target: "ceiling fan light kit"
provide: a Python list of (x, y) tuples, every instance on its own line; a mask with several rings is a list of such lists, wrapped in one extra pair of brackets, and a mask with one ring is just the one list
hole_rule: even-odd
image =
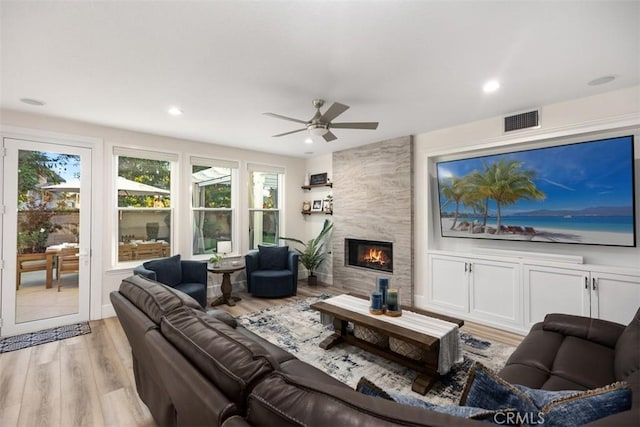
[(311, 104), (316, 108), (316, 112), (311, 120), (306, 121), (285, 116), (273, 113), (263, 113), (266, 115), (281, 119), (300, 123), (305, 125), (305, 127), (273, 136), (274, 137), (279, 137), (307, 130), (312, 135), (317, 136), (321, 136), (328, 142), (338, 138), (330, 131), (331, 128), (350, 129), (364, 129), (373, 130), (377, 129), (378, 122), (362, 122), (340, 123), (331, 123), (331, 121), (347, 110), (350, 107), (335, 101), (328, 110), (323, 114), (319, 110), (324, 104), (324, 100), (320, 99), (314, 99)]

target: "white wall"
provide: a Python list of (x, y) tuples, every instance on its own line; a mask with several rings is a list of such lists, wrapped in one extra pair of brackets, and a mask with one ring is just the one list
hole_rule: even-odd
[(93, 217), (103, 223), (95, 227), (92, 239), (92, 268), (99, 271), (92, 285), (91, 294), (100, 293), (98, 308), (91, 311), (92, 319), (113, 315), (109, 296), (110, 292), (117, 289), (121, 280), (131, 274), (131, 269), (117, 269), (112, 266), (116, 245), (115, 216), (110, 197), (105, 195), (113, 194), (114, 175), (113, 150), (114, 146), (173, 153), (179, 155), (178, 193), (172, 200), (175, 207), (175, 224), (180, 229), (179, 240), (174, 243), (174, 253), (190, 253), (191, 237), (190, 226), (189, 155), (241, 161), (240, 186), (240, 247), (236, 248), (239, 254), (244, 254), (248, 248), (248, 208), (246, 163), (250, 162), (284, 167), (286, 172), (282, 228), (281, 232), (285, 235), (305, 238), (309, 232), (309, 225), (300, 213), (303, 197), (300, 187), (303, 183), (307, 165), (303, 159), (269, 154), (224, 146), (142, 133), (8, 110), (1, 110), (0, 123), (3, 131), (25, 130), (71, 137), (69, 139), (91, 137), (102, 141), (102, 158), (92, 178), (93, 193), (97, 196)]
[[(333, 178), (332, 159), (332, 154), (318, 156), (307, 160), (305, 164), (305, 170), (310, 175), (314, 174), (327, 173), (330, 180)], [(325, 219), (333, 220), (330, 215), (318, 214), (303, 215), (305, 224), (305, 232), (303, 236), (298, 238), (304, 241), (311, 239), (318, 235), (322, 229)], [(320, 267), (316, 273), (320, 282), (326, 284), (333, 284), (332, 254), (330, 254)], [(305, 200), (324, 199), (328, 194), (332, 194), (331, 188), (318, 188), (307, 191), (300, 190), (301, 194), (299, 205), (301, 210), (302, 204)], [(330, 240), (327, 243), (327, 250), (330, 251), (332, 246)], [(307, 274), (302, 267), (300, 278)]]
[[(541, 107), (540, 112), (541, 127), (537, 129), (513, 132), (506, 136), (502, 131), (503, 117), (498, 117), (421, 134), (414, 136), (415, 152), (415, 192), (416, 196), (415, 249), (415, 301), (418, 306), (423, 301), (427, 277), (426, 267), (428, 250), (443, 250), (468, 253), (476, 247), (583, 256), (585, 263), (637, 268), (640, 257), (640, 248), (627, 248), (532, 242), (513, 242), (470, 239), (440, 238), (435, 214), (437, 210), (431, 192), (437, 191), (433, 163), (436, 159), (458, 153), (480, 153), (506, 145), (517, 147), (554, 143), (585, 141), (592, 137), (609, 134), (619, 131), (623, 134), (635, 134), (636, 204), (636, 217), (640, 218), (640, 131), (640, 85), (595, 96)], [(636, 224), (636, 234), (640, 238), (640, 224)]]

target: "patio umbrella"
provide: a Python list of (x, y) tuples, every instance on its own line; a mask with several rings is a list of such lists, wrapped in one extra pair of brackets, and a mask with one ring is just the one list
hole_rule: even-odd
[(162, 189), (149, 185), (133, 181), (120, 176), (118, 176), (117, 181), (118, 195), (127, 195), (131, 196), (148, 195), (169, 195), (171, 191)]
[[(131, 196), (148, 195), (169, 195), (170, 191), (162, 189), (146, 184), (140, 183), (118, 176), (117, 181), (118, 195), (127, 195)], [(80, 192), (80, 185), (78, 181), (71, 181), (63, 183), (50, 185), (40, 187), (43, 189), (55, 192), (73, 192), (77, 193)]]
[(80, 193), (80, 183), (77, 181), (70, 181), (62, 183), (43, 186), (40, 188), (42, 189), (54, 192), (67, 192)]

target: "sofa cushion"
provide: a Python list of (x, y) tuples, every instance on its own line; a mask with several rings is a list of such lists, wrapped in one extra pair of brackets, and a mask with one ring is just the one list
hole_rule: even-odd
[(338, 426), (343, 427), (436, 426), (483, 426), (479, 422), (407, 406), (361, 394), (346, 386), (338, 386), (306, 377), (290, 375), (276, 371), (257, 384), (249, 396), (247, 403), (247, 413), (246, 420), (249, 425), (276, 426)]
[(614, 364), (615, 376), (617, 380), (625, 380), (634, 373), (640, 370), (640, 308), (630, 323), (624, 330), (617, 341), (615, 348), (615, 353)]
[(154, 271), (156, 274), (157, 281), (161, 282), (170, 286), (174, 286), (182, 282), (182, 268), (180, 260), (180, 254), (170, 257), (157, 259), (143, 263), (143, 265), (146, 269)]
[(185, 307), (181, 307), (163, 317), (161, 324), (161, 331), (165, 338), (177, 348), (209, 381), (215, 385), (233, 402), (240, 408), (244, 408), (246, 397), (256, 382), (279, 366), (264, 348), (251, 339), (225, 323), (202, 312)]
[(501, 410), (505, 408), (514, 408), (528, 424), (539, 424), (543, 422), (545, 426), (581, 426), (592, 421), (631, 409), (631, 391), (626, 383), (620, 382), (596, 389), (584, 391), (569, 390), (555, 391), (534, 389), (519, 385), (512, 385), (506, 382), (480, 363), (476, 363), (471, 370), (468, 381), (460, 401), (461, 405), (484, 408), (490, 410)]
[(188, 295), (160, 283), (139, 275), (135, 275), (124, 279), (120, 284), (119, 292), (123, 295), (150, 318), (155, 324), (160, 324), (162, 316), (179, 307), (185, 306), (201, 310), (200, 304)]
[(207, 310), (207, 315), (211, 316), (225, 323), (233, 328), (237, 328), (237, 322), (235, 318), (230, 314), (223, 310), (217, 309)]
[(259, 255), (259, 268), (262, 270), (282, 270), (287, 268), (288, 262), (288, 254), (289, 250), (288, 246), (268, 246), (258, 245)]

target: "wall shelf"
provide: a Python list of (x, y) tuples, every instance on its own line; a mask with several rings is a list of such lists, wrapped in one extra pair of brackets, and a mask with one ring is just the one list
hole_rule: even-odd
[(333, 212), (315, 211), (302, 211), (300, 212), (304, 215), (321, 214), (332, 215), (333, 213)]
[(314, 188), (316, 188), (327, 187), (332, 188), (333, 183), (327, 183), (325, 184), (307, 185), (302, 186), (300, 187), (304, 190), (310, 190)]

